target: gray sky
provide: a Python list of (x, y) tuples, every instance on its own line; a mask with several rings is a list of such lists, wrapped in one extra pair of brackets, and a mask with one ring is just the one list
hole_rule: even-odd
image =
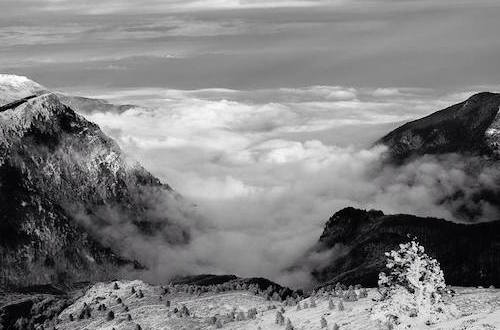
[(240, 89), (333, 85), (364, 87), (428, 87), (440, 89), (455, 89), (481, 84), (497, 84), (500, 73), (499, 57), (500, 51), (500, 2), (493, 0), (441, 0), (437, 1), (383, 0), (287, 0), (255, 1), (219, 0), (198, 1), (120, 0), (99, 1), (81, 0), (1, 0), (3, 16), (0, 25), (0, 71), (26, 75), (50, 87), (71, 89), (111, 87), (164, 87), (186, 89), (222, 87)]

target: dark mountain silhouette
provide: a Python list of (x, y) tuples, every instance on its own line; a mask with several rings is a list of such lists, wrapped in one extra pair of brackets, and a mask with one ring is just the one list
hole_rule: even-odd
[(386, 259), (384, 253), (397, 248), (401, 244), (415, 238), (425, 247), (427, 253), (439, 261), (444, 272), (447, 284), (460, 286), (493, 285), (500, 286), (500, 221), (475, 224), (459, 224), (435, 218), (424, 218), (406, 214), (385, 215), (380, 211), (367, 211), (349, 207), (335, 213), (327, 222), (314, 252), (335, 251), (322, 267), (318, 267), (312, 272), (315, 279), (323, 285), (339, 282), (347, 284), (361, 284), (367, 286), (376, 286), (379, 272), (384, 269)]
[(498, 157), (500, 153), (500, 116), (499, 112), (500, 102), (500, 94), (484, 92), (473, 95), (465, 101), (451, 106), (425, 117), (405, 124), (381, 138), (377, 143), (386, 145), (392, 158), (397, 161), (401, 161), (411, 157), (426, 154), (441, 154), (453, 152), (478, 155), (488, 155)]

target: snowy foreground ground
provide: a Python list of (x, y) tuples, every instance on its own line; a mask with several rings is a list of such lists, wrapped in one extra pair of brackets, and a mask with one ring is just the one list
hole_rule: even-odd
[[(139, 281), (120, 281), (109, 283), (99, 283), (90, 288), (85, 294), (59, 316), (59, 323), (56, 329), (109, 329), (190, 329), (216, 329), (215, 325), (208, 324), (211, 316), (226, 315), (233, 310), (246, 312), (251, 308), (256, 308), (258, 312), (255, 319), (225, 323), (222, 329), (285, 329), (284, 325), (275, 324), (276, 311), (284, 307), (284, 319), (290, 319), (294, 329), (303, 329), (307, 330), (322, 329), (320, 320), (322, 316), (327, 320), (327, 327), (323, 329), (332, 329), (335, 323), (342, 329), (377, 329), (377, 323), (370, 319), (369, 310), (378, 294), (375, 289), (368, 289), (368, 298), (362, 298), (354, 302), (343, 302), (345, 308), (342, 312), (338, 310), (338, 298), (334, 298), (335, 307), (331, 311), (327, 298), (315, 297), (316, 307), (297, 310), (296, 306), (285, 306), (279, 302), (269, 301), (245, 291), (235, 291), (223, 293), (204, 293), (199, 296), (182, 293), (163, 295), (161, 287), (149, 285)], [(426, 327), (430, 329), (500, 329), (500, 289), (455, 288), (457, 294), (451, 299), (461, 312), (452, 320)], [(182, 305), (186, 306), (191, 315), (180, 317), (178, 313), (173, 313), (175, 308), (181, 309)], [(90, 316), (79, 317), (86, 304), (91, 311)], [(301, 300), (301, 305), (310, 304), (309, 298)], [(144, 297), (138, 297), (133, 291), (142, 291)], [(111, 310), (115, 316), (111, 319), (108, 314)], [(99, 310), (102, 304), (106, 305), (106, 310)], [(268, 310), (273, 304), (277, 309)], [(166, 307), (169, 300), (171, 307)]]

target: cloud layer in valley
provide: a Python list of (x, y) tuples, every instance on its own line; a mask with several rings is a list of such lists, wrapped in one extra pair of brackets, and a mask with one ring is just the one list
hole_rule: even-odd
[(140, 161), (155, 174), (197, 205), (193, 216), (203, 220), (203, 226), (195, 230), (190, 244), (179, 249), (167, 246), (163, 249), (141, 248), (149, 257), (151, 249), (162, 252), (154, 255), (154, 276), (166, 277), (174, 272), (235, 273), (244, 276), (266, 276), (286, 284), (301, 285), (309, 281), (308, 273), (288, 273), (282, 272), (317, 241), (325, 222), (332, 213), (346, 206), (380, 209), (387, 213), (407, 213), (465, 221), (473, 219), (457, 218), (457, 209), (465, 209), (481, 215), (473, 221), (499, 218), (498, 209), (485, 200), (473, 198), (483, 190), (498, 191), (500, 174), (497, 168), (476, 166), (478, 159), (465, 159), (456, 155), (441, 157), (425, 157), (401, 167), (385, 167), (380, 163), (384, 147), (371, 148), (373, 141), (400, 123), (426, 114), (466, 98), (471, 92), (438, 95), (433, 90), (405, 88), (361, 89), (332, 86), (313, 86), (301, 88), (266, 89), (246, 91), (226, 89), (179, 90), (149, 89), (110, 91), (97, 96), (117, 103), (138, 105), (124, 111), (91, 112), (85, 115), (117, 140), (127, 153)]

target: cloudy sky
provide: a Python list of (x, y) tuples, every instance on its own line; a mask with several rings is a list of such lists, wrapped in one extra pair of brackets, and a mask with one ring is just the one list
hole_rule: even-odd
[[(128, 154), (198, 205), (199, 211), (214, 230), (196, 237), (189, 249), (177, 255), (177, 263), (205, 265), (195, 271), (267, 276), (289, 284), (305, 283), (307, 274), (283, 274), (282, 270), (294, 262), (319, 238), (325, 220), (341, 207), (352, 206), (456, 219), (452, 210), (460, 205), (436, 203), (460, 189), (465, 190), (464, 201), (480, 187), (495, 187), (494, 168), (471, 176), (463, 170), (470, 160), (425, 158), (401, 168), (379, 169), (380, 149), (370, 149), (373, 142), (394, 127), (462, 100), (479, 90), (498, 90), (500, 73), (500, 2), (493, 0), (161, 0), (1, 0), (0, 41), (0, 72), (25, 75), (51, 89), (74, 94), (105, 99), (113, 103), (135, 105), (127, 111), (90, 111), (83, 114), (112, 136)], [(487, 204), (478, 204), (485, 220), (499, 216), (498, 211)]]
[(500, 13), (500, 2), (493, 0), (217, 0), (1, 0), (3, 17), (0, 23), (1, 71), (25, 74), (51, 87), (69, 88), (126, 87), (163, 87), (189, 89), (213, 87), (242, 89), (336, 85), (360, 87), (418, 87), (448, 89), (481, 84), (496, 84), (500, 71), (497, 61), (500, 50), (500, 40), (497, 35)]

